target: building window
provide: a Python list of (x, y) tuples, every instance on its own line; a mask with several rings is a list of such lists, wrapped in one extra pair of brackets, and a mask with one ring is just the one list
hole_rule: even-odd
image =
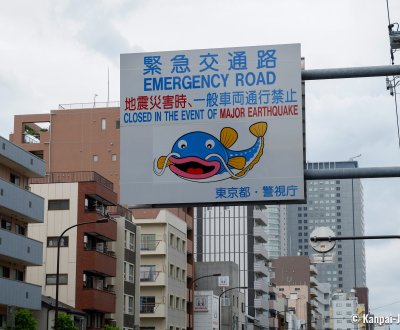
[(98, 155), (93, 155), (93, 162), (98, 162), (99, 158)]
[(4, 219), (2, 219), (1, 222), (1, 228), (6, 230), (11, 231), (12, 229), (12, 225), (11, 221), (8, 221)]
[(20, 185), (20, 177), (16, 175), (11, 173), (10, 176), (10, 182), (18, 186)]
[[(46, 285), (56, 285), (56, 281), (57, 275), (55, 274), (47, 274), (46, 277)], [(59, 277), (59, 283), (60, 285), (64, 284), (68, 284), (68, 274), (60, 274)]]
[(134, 265), (130, 263), (126, 262), (124, 262), (124, 277), (125, 281), (129, 282), (134, 283)]
[(153, 296), (141, 296), (140, 299), (140, 313), (154, 313), (155, 311), (155, 297)]
[(154, 265), (141, 265), (140, 268), (140, 281), (146, 281), (151, 282), (155, 281), (157, 277), (156, 266)]
[(0, 277), (6, 278), (10, 278), (10, 269), (9, 267), (1, 266), (0, 267)]
[(23, 225), (16, 224), (15, 227), (15, 231), (17, 234), (25, 236), (26, 234), (26, 227), (22, 226)]
[(116, 123), (116, 129), (120, 129), (120, 120), (117, 120)]
[(174, 296), (172, 295), (170, 295), (169, 300), (169, 305), (172, 309), (174, 306)]
[(103, 118), (101, 120), (101, 128), (102, 130), (106, 130), (106, 120), (107, 119)]
[[(57, 247), (59, 237), (47, 237), (47, 247)], [(69, 241), (69, 237), (67, 236), (63, 236), (60, 240), (60, 247), (68, 247)]]
[(128, 230), (125, 230), (125, 248), (132, 251), (135, 251), (135, 234), (132, 232)]
[(155, 234), (142, 234), (141, 237), (141, 250), (153, 251), (156, 250), (157, 245), (156, 242), (155, 238)]
[(116, 154), (112, 154), (111, 159), (113, 161), (117, 161), (117, 155)]
[(125, 295), (125, 306), (124, 311), (125, 309), (125, 314), (132, 315), (134, 314), (134, 297), (129, 295)]
[(24, 272), (19, 270), (15, 270), (15, 280), (20, 281), (24, 281)]
[(69, 199), (58, 199), (56, 200), (48, 200), (48, 209), (49, 211), (54, 210), (69, 210), (70, 206), (70, 202)]

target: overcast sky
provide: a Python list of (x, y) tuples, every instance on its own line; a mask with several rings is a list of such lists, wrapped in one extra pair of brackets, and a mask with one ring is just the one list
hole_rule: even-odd
[[(390, 65), (386, 2), (382, 0), (248, 0), (244, 1), (230, 0), (182, 0), (156, 1), (121, 0), (23, 1), (2, 1), (0, 8), (0, 135), (7, 137), (12, 130), (14, 114), (47, 113), (61, 104), (93, 102), (95, 93), (97, 102), (107, 101), (107, 69), (110, 73), (110, 100), (119, 100), (119, 53), (295, 43), (300, 43), (307, 69), (383, 65)], [(306, 113), (307, 161), (342, 161), (360, 154), (359, 167), (384, 166), (399, 166), (400, 152), (397, 134), (394, 98), (385, 90), (385, 77), (306, 82)], [(366, 241), (367, 283), (370, 290), (370, 307), (375, 308), (388, 304), (392, 305), (374, 310), (375, 314), (400, 313), (400, 241)], [(400, 234), (400, 209), (398, 201), (400, 194), (400, 179), (363, 179), (365, 206), (365, 226), (367, 235)], [(392, 23), (400, 20), (400, 1), (390, 0), (389, 4)], [(395, 62), (400, 64), (400, 54)]]

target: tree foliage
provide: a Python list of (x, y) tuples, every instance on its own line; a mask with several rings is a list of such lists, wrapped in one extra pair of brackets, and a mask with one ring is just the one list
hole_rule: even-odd
[(74, 322), (68, 314), (64, 313), (59, 313), (58, 316), (58, 320), (55, 328), (58, 330), (78, 330), (78, 327), (76, 326)]
[(37, 330), (38, 321), (34, 318), (33, 313), (29, 310), (25, 309), (21, 309), (15, 312), (15, 329), (18, 330)]
[(121, 328), (117, 327), (110, 325), (105, 325), (104, 330), (121, 330), (119, 329)]

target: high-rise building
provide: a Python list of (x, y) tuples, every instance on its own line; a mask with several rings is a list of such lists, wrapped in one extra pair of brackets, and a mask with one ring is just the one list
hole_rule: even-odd
[(245, 292), (245, 300), (246, 310), (251, 322), (263, 329), (267, 328), (269, 323), (269, 315), (268, 310), (269, 304), (268, 297), (270, 278), (268, 263), (269, 259), (266, 243), (268, 238), (266, 229), (267, 219), (264, 206), (226, 206), (222, 207), (206, 207), (197, 209), (195, 254), (198, 262), (216, 262), (231, 261), (239, 265), (239, 285), (249, 287)]
[(286, 236), (287, 238), (286, 223), (286, 205), (268, 205), (265, 211), (268, 222), (268, 225), (266, 229), (267, 233), (267, 245), (266, 245), (269, 257), (274, 258), (287, 255), (287, 243)]
[[(306, 255), (311, 256), (315, 254), (309, 243), (310, 234), (316, 227), (329, 227), (338, 236), (364, 236), (363, 189), (360, 179), (333, 179), (331, 180), (311, 180), (307, 182), (307, 204), (287, 205), (287, 237), (288, 255)], [(331, 284), (332, 289), (341, 289), (348, 292), (355, 287), (366, 287), (366, 273), (364, 240), (347, 240), (338, 241), (333, 251), (333, 262), (317, 263), (319, 282)], [(341, 169), (358, 168), (357, 161), (339, 162), (307, 163), (307, 168), (315, 170), (332, 169)]]
[(28, 182), (28, 178), (43, 176), (45, 172), (45, 165), (43, 161), (0, 136), (0, 328), (6, 328), (12, 325), (12, 316), (17, 308), (36, 310), (41, 310), (41, 287), (30, 283), (26, 276), (27, 266), (38, 266), (42, 264), (42, 243), (29, 237), (28, 223), (42, 223), (44, 216), (44, 199), (31, 191)]

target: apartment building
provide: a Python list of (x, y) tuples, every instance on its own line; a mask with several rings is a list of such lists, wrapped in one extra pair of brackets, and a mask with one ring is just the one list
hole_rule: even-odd
[(187, 309), (192, 309), (187, 300), (188, 289), (193, 278), (192, 261), (187, 259), (189, 243), (187, 221), (181, 218), (182, 212), (178, 209), (161, 210), (157, 209), (149, 210), (133, 210), (135, 221), (141, 228), (140, 265), (140, 326), (142, 330), (184, 330), (193, 321), (191, 315), (187, 313)]
[(318, 323), (321, 318), (322, 313), (318, 299), (318, 294), (317, 289), (318, 285), (317, 276), (318, 273), (316, 267), (310, 261), (309, 257), (303, 256), (299, 256), (293, 257), (289, 256), (287, 257), (282, 257), (272, 260), (272, 267), (274, 271), (274, 277), (272, 281), (277, 287), (279, 292), (285, 295), (288, 299), (288, 310), (293, 309), (297, 320), (307, 325), (307, 329), (322, 329), (320, 324)]
[[(31, 188), (33, 192), (45, 199), (45, 219), (43, 223), (30, 225), (29, 229), (33, 237), (45, 244), (43, 266), (29, 269), (26, 276), (32, 282), (42, 286), (43, 294), (47, 296), (56, 297), (57, 262), (59, 262), (59, 301), (85, 312), (87, 316), (86, 325), (88, 330), (101, 329), (106, 323), (115, 324), (114, 315), (116, 311), (116, 296), (112, 280), (117, 274), (117, 260), (113, 245), (117, 238), (117, 222), (111, 218), (105, 223), (96, 223), (96, 220), (104, 219), (106, 208), (117, 204), (117, 195), (113, 190), (113, 184), (95, 172), (63, 172), (47, 174), (45, 178), (31, 179)], [(60, 257), (57, 261), (57, 248), (59, 236), (67, 229), (60, 241)], [(53, 323), (49, 322), (49, 330)]]
[(332, 316), (331, 321), (332, 329), (339, 330), (356, 329), (360, 329), (359, 324), (352, 322), (352, 316), (357, 314), (358, 302), (353, 290), (351, 293), (343, 292), (336, 292), (332, 294)]
[(0, 328), (12, 325), (12, 317), (16, 309), (24, 308), (38, 311), (41, 307), (41, 286), (32, 284), (26, 274), (27, 266), (42, 266), (42, 253), (43, 247), (41, 242), (29, 237), (28, 223), (43, 223), (44, 215), (44, 199), (30, 190), (28, 183), (29, 178), (43, 176), (45, 172), (45, 165), (43, 160), (29, 153), (0, 136), (0, 269)]

